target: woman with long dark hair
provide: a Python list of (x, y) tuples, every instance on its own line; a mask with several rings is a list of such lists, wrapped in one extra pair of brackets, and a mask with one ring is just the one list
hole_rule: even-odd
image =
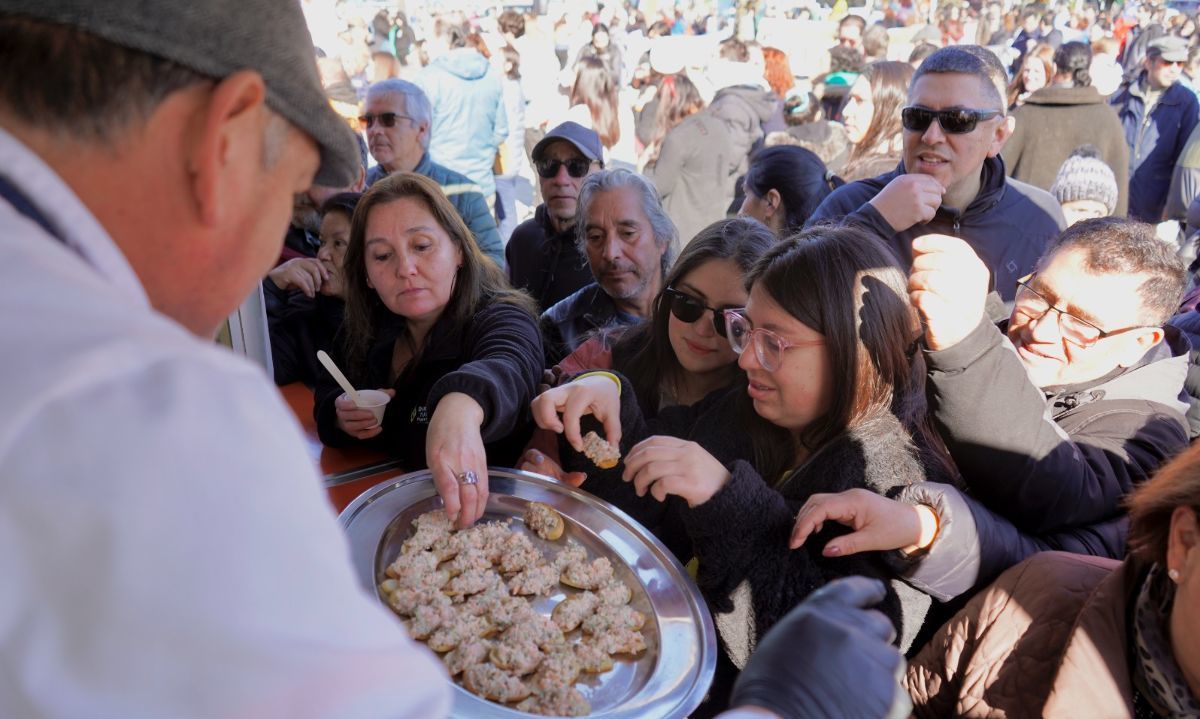
[[(736, 218), (715, 222), (690, 241), (673, 264), (645, 322), (602, 333), (586, 341), (555, 368), (557, 375), (570, 377), (589, 369), (616, 369), (629, 379), (642, 412), (651, 419), (664, 407), (694, 404), (715, 390), (734, 385), (742, 375), (736, 364), (736, 356), (724, 335), (723, 309), (742, 307), (748, 298), (742, 277), (777, 240), (765, 225), (752, 219)], [(553, 434), (538, 429), (522, 468), (560, 477), (559, 465), (545, 463), (558, 459), (557, 444)]]
[(842, 110), (847, 138), (852, 145), (851, 154), (840, 176), (847, 182), (869, 178), (894, 170), (901, 159), (903, 146), (900, 113), (907, 101), (907, 92), (914, 70), (908, 63), (885, 61), (868, 64), (852, 86), (846, 104)]
[(743, 182), (745, 197), (738, 214), (755, 218), (769, 227), (781, 238), (801, 230), (809, 217), (831, 191), (844, 183), (829, 171), (819, 157), (808, 150), (794, 145), (778, 145), (761, 149), (753, 156)]
[(487, 464), (511, 464), (519, 456), (531, 427), (521, 418), (541, 376), (543, 352), (532, 299), (510, 287), (500, 269), (482, 254), (468, 228), (436, 182), (420, 175), (400, 172), (379, 181), (364, 194), (354, 214), (344, 265), (346, 309), (344, 323), (331, 354), (357, 388), (380, 388), (391, 396), (381, 424), (369, 410), (357, 407), (325, 373), (318, 377), (314, 413), (321, 441), (333, 447), (365, 442), (400, 459), (408, 469), (428, 466), (448, 512), (464, 527), (481, 516), (487, 499)]
[(569, 95), (569, 103), (573, 112), (577, 107), (586, 111), (586, 122), (580, 123), (594, 130), (600, 137), (602, 144), (609, 151), (621, 140), (621, 129), (619, 119), (618, 87), (613, 81), (610, 73), (602, 61), (596, 58), (588, 57), (580, 60), (576, 66), (576, 76)]
[[(542, 394), (532, 404), (538, 426), (564, 433), (564, 468), (588, 473), (582, 487), (626, 510), (666, 542), (698, 560), (697, 581), (715, 616), (729, 673), (743, 665), (753, 645), (785, 612), (821, 585), (838, 576), (860, 574), (888, 579), (893, 575), (876, 554), (826, 558), (817, 550), (789, 551), (789, 540), (796, 512), (812, 494), (862, 487), (881, 494), (931, 477), (949, 482), (955, 472), (927, 418), (924, 363), (915, 343), (921, 330), (907, 296), (907, 280), (883, 245), (855, 227), (809, 229), (775, 245), (748, 274), (749, 298), (745, 310), (726, 310), (727, 334), (747, 375), (748, 385), (713, 394), (691, 408), (670, 408), (648, 423), (627, 391), (628, 381), (615, 374), (588, 375)], [(904, 647), (915, 638), (929, 605), (928, 597), (894, 580), (880, 609), (896, 624)], [(580, 416), (601, 422), (608, 439), (620, 445), (623, 462), (611, 470), (600, 470), (581, 455)]]

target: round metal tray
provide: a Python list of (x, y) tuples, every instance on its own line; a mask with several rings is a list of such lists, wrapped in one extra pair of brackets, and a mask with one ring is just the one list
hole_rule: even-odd
[[(592, 556), (607, 556), (613, 563), (616, 575), (633, 589), (631, 605), (649, 617), (643, 631), (648, 649), (635, 660), (618, 657), (613, 671), (585, 680), (577, 685), (592, 704), (592, 716), (608, 719), (643, 719), (687, 716), (701, 702), (712, 680), (717, 659), (714, 625), (701, 594), (679, 562), (652, 534), (619, 509), (587, 493), (539, 475), (513, 469), (489, 468), (489, 499), (483, 521), (514, 518), (513, 529), (524, 531), (520, 519), (529, 501), (544, 502), (559, 511), (568, 522), (564, 538), (552, 543), (528, 534), (550, 557), (569, 537), (581, 543)], [(377, 596), (385, 567), (399, 552), (402, 541), (410, 535), (410, 522), (422, 513), (442, 506), (428, 470), (403, 475), (366, 491), (345, 508), (339, 518), (349, 538), (354, 567), (362, 585)], [(453, 716), (473, 719), (529, 717), (526, 713), (476, 697), (455, 684)], [(534, 608), (545, 614), (570, 591), (560, 587), (553, 596), (535, 601)]]

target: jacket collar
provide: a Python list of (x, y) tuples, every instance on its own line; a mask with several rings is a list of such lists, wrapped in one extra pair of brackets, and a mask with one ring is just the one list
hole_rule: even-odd
[(1182, 392), (1188, 368), (1191, 345), (1186, 336), (1170, 325), (1164, 327), (1165, 336), (1163, 341), (1148, 351), (1137, 364), (1127, 368), (1118, 368), (1100, 379), (1075, 385), (1047, 388), (1046, 394), (1056, 416), (1082, 405), (1103, 399), (1111, 400), (1130, 399), (1151, 401), (1168, 406), (1185, 416), (1189, 406)]
[(433, 163), (428, 152), (425, 151), (413, 171), (414, 173), (428, 176), (433, 167)]
[(556, 231), (551, 220), (546, 204), (544, 202), (536, 208), (534, 216), (535, 220), (542, 229), (546, 237), (556, 242), (573, 242), (575, 234), (575, 225), (561, 232)]
[[(1005, 166), (1001, 156), (986, 158), (981, 169), (981, 186), (976, 196), (966, 208), (957, 212), (953, 212), (940, 206), (936, 214), (957, 224), (966, 218), (984, 214), (992, 209), (1003, 197), (1006, 187), (1006, 177)], [(898, 168), (893, 172), (880, 178), (881, 187), (902, 174), (907, 174), (902, 160)]]
[(1066, 87), (1046, 86), (1032, 93), (1026, 100), (1026, 104), (1041, 105), (1083, 105), (1104, 104), (1105, 100), (1094, 87)]

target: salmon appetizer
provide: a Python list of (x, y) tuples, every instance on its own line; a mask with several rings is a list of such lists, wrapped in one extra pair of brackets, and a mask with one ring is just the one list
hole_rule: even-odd
[(592, 592), (585, 591), (567, 597), (555, 606), (550, 617), (564, 633), (572, 631), (580, 626), (584, 619), (595, 610), (600, 600)]
[(598, 589), (613, 578), (613, 569), (610, 561), (603, 556), (590, 562), (582, 562), (570, 564), (562, 569), (560, 580), (565, 585), (576, 588), (590, 590)]
[(531, 688), (520, 679), (489, 663), (479, 663), (466, 668), (463, 674), (463, 685), (469, 691), (492, 701), (507, 703), (523, 700), (531, 694)]
[(562, 515), (550, 506), (540, 502), (530, 502), (525, 511), (523, 518), (527, 527), (544, 539), (554, 541), (561, 537), (565, 529), (565, 523)]
[(583, 454), (600, 469), (610, 469), (616, 467), (621, 457), (619, 448), (601, 437), (593, 430), (583, 436)]

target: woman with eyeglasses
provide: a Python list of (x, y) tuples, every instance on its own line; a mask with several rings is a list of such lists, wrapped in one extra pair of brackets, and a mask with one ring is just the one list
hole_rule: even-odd
[[(554, 368), (556, 378), (573, 376), (589, 370), (614, 368), (628, 378), (643, 417), (653, 418), (665, 407), (694, 404), (711, 393), (745, 381), (736, 363), (737, 358), (727, 339), (723, 310), (744, 306), (748, 296), (742, 278), (777, 239), (764, 225), (751, 219), (730, 219), (717, 222), (706, 228), (682, 251), (666, 277), (663, 289), (653, 302), (651, 315), (646, 322), (629, 328), (621, 328), (590, 338)], [(565, 476), (558, 464), (558, 444), (554, 433), (538, 429), (520, 467), (576, 483), (583, 478), (577, 475)]]
[(428, 467), (448, 513), (464, 528), (480, 518), (487, 502), (487, 464), (506, 465), (516, 460), (531, 428), (524, 416), (542, 371), (543, 352), (532, 299), (510, 287), (499, 268), (483, 256), (470, 231), (436, 182), (422, 175), (399, 171), (374, 184), (361, 198), (353, 217), (344, 263), (345, 320), (330, 353), (356, 389), (380, 389), (390, 396), (381, 423), (370, 410), (355, 405), (325, 371), (318, 376), (314, 414), (321, 442), (334, 447), (364, 442), (399, 459), (407, 470)]
[[(588, 473), (581, 487), (623, 508), (671, 546), (698, 560), (696, 580), (714, 613), (726, 659), (724, 679), (744, 664), (753, 644), (790, 608), (830, 579), (851, 574), (891, 578), (879, 555), (824, 556), (818, 551), (788, 549), (795, 514), (812, 494), (860, 487), (880, 494), (927, 479), (951, 481), (956, 475), (928, 421), (924, 393), (924, 364), (915, 342), (921, 332), (906, 293), (907, 280), (883, 246), (857, 228), (812, 228), (779, 243), (762, 257), (746, 278), (749, 295), (745, 310), (726, 310), (727, 335), (749, 380), (689, 407), (670, 408), (649, 422), (630, 396), (630, 382), (615, 373), (586, 376), (540, 395), (532, 404), (536, 423), (564, 435), (563, 458), (566, 469)], [(929, 606), (929, 597), (894, 581), (880, 608), (897, 626), (903, 648), (914, 639)], [(600, 421), (609, 440), (620, 445), (623, 461), (613, 470), (599, 470), (581, 455), (581, 417), (585, 428)]]

